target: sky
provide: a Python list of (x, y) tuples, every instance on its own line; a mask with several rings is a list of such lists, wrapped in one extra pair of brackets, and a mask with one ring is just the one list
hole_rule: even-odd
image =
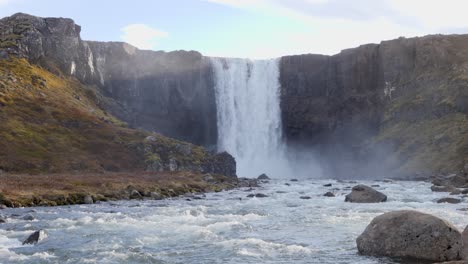
[(432, 34), (461, 34), (468, 33), (468, 0), (462, 0), (131, 0), (0, 0), (0, 18), (19, 12), (45, 17), (66, 17), (71, 18), (82, 27), (81, 37), (86, 40), (109, 41), (125, 41), (141, 49), (162, 50), (196, 50), (207, 56), (250, 58), (256, 59), (273, 58), (288, 55), (311, 53), (333, 55), (344, 49), (351, 48), (368, 43), (375, 43), (400, 37), (411, 37)]

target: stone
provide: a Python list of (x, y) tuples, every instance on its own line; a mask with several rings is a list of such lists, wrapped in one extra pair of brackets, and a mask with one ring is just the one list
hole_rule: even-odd
[(250, 194), (246, 196), (249, 198), (254, 198), (252, 197), (260, 198), (264, 198), (269, 196), (261, 193), (256, 193), (258, 194)]
[(84, 204), (93, 204), (94, 202), (94, 201), (91, 195), (86, 195), (83, 200)]
[(178, 169), (178, 167), (177, 160), (176, 160), (172, 158), (170, 160), (169, 158), (169, 163), (168, 167), (169, 171), (177, 171)]
[(384, 194), (368, 186), (364, 185), (357, 185), (352, 188), (352, 192), (345, 197), (345, 202), (360, 203), (376, 203), (383, 202), (387, 201), (387, 196)]
[(322, 196), (329, 197), (335, 197), (335, 194), (331, 192), (327, 192)]
[(324, 184), (323, 187), (330, 187), (333, 185), (330, 183), (326, 184)]
[(468, 163), (466, 163), (463, 168), (463, 170), (466, 175), (468, 175)]
[(192, 147), (188, 144), (177, 144), (176, 147), (176, 149), (184, 155), (186, 156), (190, 156), (192, 153)]
[(47, 237), (47, 233), (43, 230), (38, 230), (33, 233), (22, 243), (23, 245), (30, 244), (36, 244)]
[(283, 185), (290, 186), (292, 184), (286, 183)]
[(289, 181), (294, 182), (298, 182), (298, 179), (292, 179)]
[(446, 203), (457, 204), (461, 202), (461, 199), (454, 198), (448, 197), (446, 198), (442, 198), (438, 200), (437, 199), (437, 203)]
[(212, 156), (207, 159), (202, 166), (202, 172), (205, 173), (219, 174), (224, 176), (236, 178), (237, 177), (236, 172), (236, 162), (233, 156), (226, 152), (222, 152)]
[(237, 183), (237, 187), (244, 188), (242, 187), (247, 187), (251, 188), (254, 187), (258, 187), (258, 180), (256, 179), (243, 178), (239, 178)]
[(309, 196), (300, 196), (300, 199), (304, 199), (307, 200), (312, 198)]
[(371, 187), (376, 188), (380, 187), (380, 185), (376, 184), (375, 185), (371, 185)]
[(458, 195), (462, 194), (462, 191), (458, 189), (457, 189), (453, 191), (448, 195)]
[(454, 226), (444, 220), (432, 215), (410, 210), (403, 210), (383, 214), (374, 218), (361, 235), (356, 240), (359, 253), (365, 255), (395, 257), (396, 258), (409, 258), (432, 261), (448, 261), (459, 260), (462, 251), (463, 243), (461, 234)]
[(0, 215), (0, 225), (2, 223), (6, 223), (6, 218)]
[(156, 200), (161, 200), (165, 198), (158, 192), (151, 192), (149, 196), (153, 199)]
[(27, 221), (31, 221), (35, 220), (35, 217), (33, 215), (29, 214), (28, 214), (24, 216), (23, 215), (22, 219)]
[(156, 142), (157, 140), (158, 139), (154, 136), (147, 136), (145, 139), (146, 142)]
[(132, 199), (142, 199), (143, 197), (140, 193), (139, 191), (135, 190), (131, 190), (130, 193), (129, 198)]
[(451, 192), (456, 191), (456, 188), (452, 186), (438, 186), (434, 185), (430, 187), (433, 192)]
[(202, 176), (203, 180), (209, 183), (214, 183), (216, 182), (215, 178), (210, 174), (208, 173), (206, 174), (205, 174)]
[(256, 178), (259, 180), (270, 180), (270, 179), (267, 175), (263, 173), (264, 174), (262, 174)]
[(468, 189), (465, 189), (461, 191), (461, 194), (468, 194)]
[(462, 259), (467, 260), (468, 260), (468, 227), (467, 225), (462, 233), (463, 247), (463, 248), (461, 256), (462, 256)]
[(451, 185), (455, 187), (460, 187), (464, 186), (467, 182), (466, 178), (459, 175), (453, 174), (449, 176), (448, 175), (447, 180), (450, 184)]
[(9, 208), (5, 205), (3, 204), (2, 204), (0, 204), (0, 210), (5, 209)]

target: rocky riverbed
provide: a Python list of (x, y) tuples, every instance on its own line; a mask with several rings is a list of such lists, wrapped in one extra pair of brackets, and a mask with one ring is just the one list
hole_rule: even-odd
[[(259, 188), (246, 187), (217, 193), (195, 194), (162, 200), (135, 200), (112, 202), (101, 202), (96, 204), (52, 207), (14, 208), (0, 210), (0, 214), (6, 221), (0, 224), (0, 263), (73, 263), (82, 262), (115, 263), (277, 263), (397, 263), (399, 260), (384, 257), (359, 255), (356, 240), (375, 217), (385, 213), (400, 210), (416, 210), (445, 219), (461, 232), (466, 225), (468, 217), (468, 203), (463, 194), (455, 195), (461, 202), (457, 204), (437, 203), (440, 198), (446, 197), (448, 193), (432, 192), (430, 183), (399, 181), (391, 182), (363, 181), (355, 182), (311, 179), (294, 181), (286, 180), (264, 180)], [(352, 192), (352, 187), (359, 184), (370, 186), (387, 196), (387, 201), (379, 203), (359, 203), (345, 202), (345, 196)], [(22, 245), (29, 235), (41, 229), (47, 235), (35, 245)], [(328, 192), (333, 193), (335, 197), (322, 196)]]

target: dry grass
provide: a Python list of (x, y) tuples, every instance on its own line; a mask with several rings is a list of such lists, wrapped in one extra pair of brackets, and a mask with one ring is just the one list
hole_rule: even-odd
[(10, 206), (31, 206), (40, 204), (47, 205), (56, 205), (57, 200), (63, 200), (67, 202), (57, 204), (78, 204), (84, 202), (77, 198), (69, 199), (71, 197), (89, 195), (93, 196), (97, 200), (105, 200), (128, 199), (128, 190), (137, 190), (144, 195), (151, 192), (157, 192), (166, 197), (180, 195), (185, 193), (217, 191), (234, 187), (234, 182), (228, 178), (221, 176), (216, 176), (218, 183), (214, 184), (208, 183), (202, 179), (202, 175), (198, 173), (188, 172), (162, 172), (158, 173), (140, 172), (132, 173), (109, 173), (97, 174), (93, 173), (81, 174), (51, 174), (41, 175), (7, 174), (0, 175), (0, 199), (6, 200), (6, 204)]

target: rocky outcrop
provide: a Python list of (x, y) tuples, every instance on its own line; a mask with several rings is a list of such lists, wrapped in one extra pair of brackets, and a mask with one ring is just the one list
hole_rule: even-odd
[(360, 253), (366, 255), (395, 257), (402, 258), (409, 258), (433, 261), (447, 261), (460, 260), (462, 252), (463, 244), (462, 238), (460, 232), (452, 225), (441, 219), (431, 215), (422, 213), (415, 211), (396, 211), (383, 214), (374, 218), (361, 235), (356, 240), (358, 249)]
[(73, 20), (64, 18), (43, 18), (20, 13), (0, 19), (0, 51), (4, 54), (10, 54), (27, 59), (32, 63), (40, 65), (54, 73), (75, 77), (83, 83), (96, 86), (105, 97), (101, 98), (101, 104), (116, 116), (127, 122), (131, 127), (142, 128), (201, 145), (216, 145), (216, 111), (211, 66), (208, 59), (203, 57), (200, 53), (193, 51), (157, 52), (140, 50), (126, 43), (116, 42), (105, 43), (101, 42), (82, 41), (80, 35), (81, 27), (75, 24)]
[(468, 90), (463, 88), (468, 85), (468, 80), (465, 70), (468, 66), (468, 35), (435, 35), (418, 38), (401, 38), (376, 44), (363, 45), (357, 48), (345, 50), (335, 56), (312, 55), (286, 56), (281, 59), (280, 75), (281, 85), (281, 103), (284, 131), (290, 145), (307, 145), (319, 151), (325, 162), (329, 162), (329, 172), (332, 176), (345, 177), (366, 177), (402, 175), (412, 178), (423, 176), (427, 177), (437, 171), (453, 172), (461, 169), (468, 159), (468, 124), (467, 120)]
[(383, 202), (387, 201), (387, 196), (384, 194), (368, 186), (364, 185), (357, 185), (352, 188), (352, 192), (345, 197), (345, 202), (360, 203), (376, 203)]
[(233, 156), (226, 152), (222, 152), (212, 156), (208, 157), (202, 165), (202, 173), (210, 173), (224, 175), (230, 177), (236, 177), (236, 162)]

